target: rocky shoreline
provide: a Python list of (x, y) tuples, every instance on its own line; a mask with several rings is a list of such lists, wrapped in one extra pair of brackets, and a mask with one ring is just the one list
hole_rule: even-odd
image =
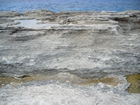
[[(21, 79), (21, 78), (32, 77), (39, 74), (47, 76), (53, 76), (46, 79), (42, 81), (38, 82), (34, 79), (25, 83), (17, 85), (14, 88), (10, 85), (3, 86), (0, 90), (1, 93), (0, 98), (0, 104), (5, 105), (13, 105), (17, 103), (21, 105), (28, 104), (28, 105), (35, 104), (40, 104), (46, 103), (50, 105), (58, 105), (62, 104), (67, 105), (85, 105), (87, 104), (81, 100), (86, 99), (89, 103), (88, 105), (118, 105), (134, 105), (140, 102), (139, 94), (129, 93), (125, 91), (129, 86), (131, 84), (126, 81), (125, 76), (133, 74), (140, 74), (140, 11), (109, 12), (104, 11), (100, 12), (92, 11), (94, 12), (61, 12), (57, 13), (47, 10), (38, 10), (36, 11), (30, 11), (23, 13), (13, 11), (5, 12), (0, 12), (0, 78), (2, 77)], [(72, 81), (78, 81), (78, 83), (84, 80), (84, 81), (89, 82), (85, 79), (90, 79), (109, 78), (110, 76), (117, 78), (123, 83), (118, 82), (118, 86), (111, 86), (107, 84), (100, 81), (96, 85), (94, 84), (91, 86), (83, 86), (75, 84), (66, 83)], [(34, 91), (31, 91), (34, 87), (39, 95), (40, 91), (42, 96), (35, 96), (36, 99), (39, 98), (40, 100), (36, 100), (30, 95)], [(96, 95), (89, 95), (89, 100), (86, 96), (80, 97), (80, 95), (87, 93), (87, 94), (91, 93)], [(62, 92), (63, 88), (68, 95), (63, 95), (58, 92)], [(44, 98), (45, 94), (52, 96), (47, 100)], [(55, 89), (56, 94), (51, 91), (48, 93), (49, 88)], [(22, 101), (16, 99), (21, 95), (23, 91)], [(28, 93), (28, 98), (33, 101), (31, 103), (26, 100), (26, 96)], [(105, 100), (105, 93), (109, 96), (107, 100)], [(103, 95), (102, 99), (99, 99), (100, 95)], [(108, 91), (103, 92), (107, 87)], [(52, 99), (53, 96), (59, 99)], [(68, 100), (72, 97), (76, 99)], [(73, 95), (69, 93), (74, 91)], [(15, 91), (22, 92), (19, 94)], [(68, 81), (61, 82), (66, 79)], [(76, 92), (80, 92), (77, 96)], [(67, 79), (63, 77), (69, 77)], [(59, 95), (62, 98), (58, 98)], [(61, 101), (64, 99), (64, 103)], [(11, 100), (14, 103), (10, 103)], [(3, 83), (1, 81), (1, 86)], [(42, 97), (43, 99), (41, 99), (39, 97)], [(24, 91), (27, 89), (27, 92)]]

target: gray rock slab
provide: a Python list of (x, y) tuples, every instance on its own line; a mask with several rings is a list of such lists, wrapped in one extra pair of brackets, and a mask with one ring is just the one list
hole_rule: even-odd
[[(105, 75), (109, 73), (122, 74), (126, 75), (127, 74), (136, 73), (140, 72), (140, 35), (140, 29), (138, 24), (140, 20), (140, 12), (138, 11), (124, 12), (120, 13), (114, 12), (78, 12), (58, 13), (54, 13), (50, 11), (44, 10), (38, 11), (30, 11), (26, 13), (22, 13), (19, 17), (17, 12), (11, 12), (8, 16), (3, 14), (9, 14), (6, 12), (0, 13), (5, 19), (6, 24), (2, 22), (3, 18), (0, 19), (0, 72), (2, 73), (23, 74), (40, 71), (56, 70), (57, 71), (67, 71), (78, 75), (82, 77), (93, 77), (99, 75)], [(54, 16), (55, 19), (50, 21), (51, 20), (44, 19), (44, 16)], [(28, 26), (29, 21), (35, 22), (29, 27)], [(37, 27), (40, 26), (49, 25), (49, 27)], [(23, 26), (21, 22), (26, 22)], [(34, 16), (34, 20), (32, 20), (32, 16)], [(39, 24), (36, 22), (40, 22)]]
[[(17, 104), (24, 105), (24, 104), (28, 105), (32, 105), (36, 104), (40, 105), (44, 104), (53, 105), (80, 105), (78, 104), (85, 105), (119, 105), (138, 105), (140, 101), (140, 94), (136, 94), (132, 93), (130, 94), (124, 91), (128, 85), (126, 81), (125, 82), (124, 84), (119, 84), (119, 85), (114, 87), (112, 86), (106, 85), (102, 83), (99, 83), (95, 85), (89, 86), (90, 87), (84, 86), (72, 85), (68, 83), (62, 83), (53, 81), (51, 82), (46, 81), (42, 82), (32, 82), (26, 83), (22, 85), (16, 87), (12, 87), (9, 85), (6, 86), (0, 89), (0, 104), (4, 105), (13, 105)], [(121, 76), (119, 78), (123, 79), (125, 78)]]

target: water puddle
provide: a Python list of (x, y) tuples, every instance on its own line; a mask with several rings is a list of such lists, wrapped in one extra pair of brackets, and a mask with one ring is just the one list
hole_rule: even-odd
[[(8, 84), (12, 85), (10, 86), (15, 86), (19, 85), (23, 83), (35, 81), (52, 81), (52, 80), (61, 82), (63, 83), (68, 82), (72, 84), (75, 84), (85, 86), (90, 86), (96, 84), (100, 82), (107, 84), (107, 85), (116, 86), (119, 84), (122, 84), (122, 81), (117, 78), (109, 77), (96, 78), (88, 79), (81, 78), (75, 75), (67, 73), (59, 73), (57, 74), (51, 75), (51, 76), (43, 74), (35, 74), (31, 76), (24, 76), (21, 78), (16, 78), (0, 76), (0, 87), (4, 86)], [(131, 84), (127, 91), (131, 93), (140, 93), (140, 74), (134, 74), (132, 75), (128, 75), (127, 77), (127, 81)]]
[(140, 93), (140, 74), (135, 74), (127, 76), (127, 81), (132, 84), (130, 86), (128, 89), (128, 92), (133, 93)]
[[(2, 87), (8, 84), (12, 85), (10, 86), (15, 86), (19, 85), (23, 83), (35, 81), (58, 81), (63, 83), (68, 82), (72, 84), (75, 84), (85, 86), (90, 86), (96, 84), (100, 82), (107, 84), (107, 85), (116, 86), (119, 84), (122, 84), (122, 81), (117, 78), (110, 77), (96, 78), (90, 79), (92, 78), (87, 79), (78, 77), (78, 76), (72, 74), (66, 73), (59, 73), (57, 74), (50, 75), (40, 74), (35, 74), (31, 76), (24, 76), (20, 78), (16, 78), (0, 76), (0, 87)], [(134, 74), (132, 75), (128, 75), (127, 78), (126, 78), (129, 83), (131, 83), (131, 84), (127, 91), (131, 93), (140, 93), (140, 74)]]
[[(19, 27), (26, 27), (26, 28), (50, 28), (54, 26), (59, 26), (59, 24), (54, 22), (49, 22), (44, 24), (41, 24), (40, 22), (42, 21), (39, 21), (40, 20), (32, 19), (32, 20), (14, 20), (15, 23), (18, 23), (16, 26), (19, 26)], [(40, 24), (39, 24), (40, 23)]]
[(58, 81), (64, 83), (64, 82), (68, 82), (72, 84), (74, 84), (86, 86), (90, 86), (94, 84), (96, 84), (100, 82), (110, 85), (114, 86), (118, 86), (117, 85), (122, 83), (119, 79), (111, 77), (107, 77), (90, 79), (84, 79), (72, 74), (66, 73), (60, 73), (50, 76), (45, 75), (41, 74), (36, 74), (32, 76), (20, 78), (16, 79), (11, 77), (4, 77), (0, 76), (0, 87), (5, 86), (5, 85), (10, 84), (11, 86), (15, 86), (23, 83), (34, 81), (47, 81), (45, 80), (49, 81), (51, 80)]

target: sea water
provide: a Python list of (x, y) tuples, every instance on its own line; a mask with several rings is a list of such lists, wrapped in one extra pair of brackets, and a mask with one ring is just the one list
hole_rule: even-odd
[(50, 10), (55, 12), (68, 11), (117, 11), (134, 10), (140, 10), (140, 0), (0, 0), (0, 11), (16, 11), (23, 12), (31, 10), (36, 10), (43, 9)]

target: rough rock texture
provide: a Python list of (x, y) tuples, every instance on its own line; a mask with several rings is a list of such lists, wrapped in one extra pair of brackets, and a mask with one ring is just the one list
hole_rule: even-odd
[[(0, 13), (1, 16), (3, 16), (0, 20), (1, 21), (0, 28), (0, 73), (19, 74), (25, 74), (30, 72), (39, 71), (55, 70), (58, 71), (66, 71), (82, 76), (93, 77), (99, 74), (104, 75), (107, 73), (127, 74), (140, 72), (140, 34), (139, 36), (140, 28), (139, 24), (140, 22), (140, 11), (128, 11), (119, 13), (109, 12), (94, 12), (58, 13), (54, 13), (50, 11), (42, 10), (38, 11), (33, 11), (24, 13), (19, 16), (17, 12), (8, 12), (8, 15), (12, 15), (7, 17), (7, 12)], [(23, 19), (23, 23), (25, 19), (34, 19), (38, 19), (42, 22), (46, 24), (46, 27), (37, 27), (38, 23), (32, 28), (27, 28), (28, 24), (20, 27), (20, 24), (17, 25), (13, 20)], [(48, 16), (55, 18), (51, 22), (47, 19), (43, 19)], [(55, 23), (59, 25), (47, 27), (50, 25)], [(6, 23), (2, 23), (4, 18), (5, 22)], [(12, 24), (8, 27), (7, 24)]]
[[(106, 76), (111, 74), (118, 75), (125, 75), (137, 73), (140, 73), (140, 11), (127, 11), (118, 13), (116, 12), (77, 12), (55, 13), (50, 11), (44, 10), (40, 10), (36, 11), (30, 11), (25, 13), (11, 12), (1, 12), (0, 15), (0, 74), (3, 76), (18, 77), (26, 75), (31, 75), (35, 73), (39, 73), (54, 74), (61, 72), (67, 72), (78, 76), (82, 78), (88, 78), (101, 77)], [(108, 92), (98, 92), (96, 88), (90, 87), (86, 87), (87, 89), (82, 89), (78, 87), (70, 89), (66, 87), (59, 84), (46, 84), (48, 85), (35, 86), (37, 85), (29, 86), (22, 86), (17, 88), (5, 87), (1, 88), (0, 91), (2, 92), (0, 100), (1, 104), (10, 104), (14, 105), (18, 97), (22, 95), (22, 100), (17, 102), (20, 104), (44, 104), (44, 102), (50, 103), (52, 105), (66, 104), (70, 105), (84, 105), (88, 102), (90, 103), (87, 105), (117, 105), (116, 101), (123, 102), (118, 105), (134, 105), (139, 103), (139, 94), (128, 94), (112, 93), (112, 90)], [(89, 94), (92, 90), (92, 93), (87, 98), (85, 94)], [(36, 99), (41, 99), (39, 98), (43, 98), (43, 101), (36, 101)], [(104, 88), (107, 86), (102, 84), (100, 88)], [(32, 100), (26, 103), (26, 98)], [(63, 90), (65, 95), (60, 94)], [(50, 98), (44, 98), (46, 95)], [(33, 98), (36, 94), (38, 97)], [(37, 90), (37, 94), (33, 93)], [(28, 93), (30, 97), (26, 97)], [(73, 95), (74, 99), (70, 99)], [(126, 89), (125, 84), (123, 88)], [(109, 88), (115, 88), (114, 86)], [(121, 92), (125, 92), (122, 89)], [(66, 96), (67, 93), (70, 96)], [(49, 89), (51, 89), (49, 94)], [(59, 98), (59, 94), (60, 96), (60, 101)]]
[(115, 87), (109, 86), (104, 85), (106, 84), (101, 83), (89, 87), (83, 86), (71, 85), (68, 83), (60, 84), (62, 83), (56, 82), (33, 82), (31, 83), (27, 83), (21, 86), (16, 87), (14, 88), (10, 86), (7, 85), (6, 87), (0, 89), (0, 104), (3, 105), (13, 105), (17, 104), (22, 105), (47, 105), (138, 105), (140, 102), (140, 94), (131, 94), (124, 92), (125, 88), (126, 86), (127, 88), (127, 83), (126, 83), (122, 85), (121, 84)]

